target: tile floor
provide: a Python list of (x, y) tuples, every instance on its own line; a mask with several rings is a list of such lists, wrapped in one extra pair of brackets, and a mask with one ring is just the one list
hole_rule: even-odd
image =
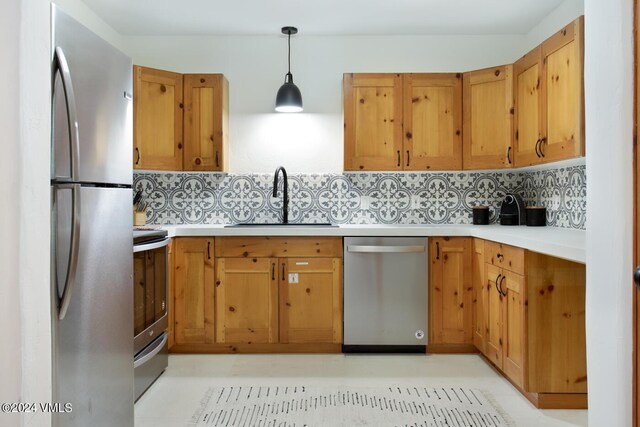
[(518, 427), (552, 427), (587, 426), (587, 411), (550, 410), (540, 411), (535, 408), (507, 381), (478, 356), (474, 355), (305, 355), (172, 355), (169, 359), (169, 367), (165, 372), (138, 401), (135, 406), (135, 427), (185, 427), (193, 414), (208, 387), (216, 385), (305, 385), (327, 386), (336, 385), (371, 386), (404, 385), (459, 386), (471, 387), (488, 390), (503, 407)]

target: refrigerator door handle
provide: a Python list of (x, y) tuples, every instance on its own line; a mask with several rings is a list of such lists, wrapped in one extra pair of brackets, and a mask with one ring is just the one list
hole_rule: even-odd
[(65, 283), (62, 293), (58, 316), (60, 320), (64, 320), (72, 296), (75, 283), (75, 278), (77, 270), (79, 251), (80, 232), (81, 226), (80, 220), (81, 210), (81, 188), (80, 184), (57, 185), (58, 188), (72, 188), (72, 214), (71, 243), (70, 252)]
[[(79, 137), (77, 111), (74, 91), (70, 72), (67, 60), (61, 47), (56, 47), (54, 51), (52, 83), (52, 87), (55, 88), (55, 79), (58, 72), (60, 73), (64, 92), (70, 143), (70, 177), (54, 177), (57, 178), (67, 179), (74, 181), (78, 181), (79, 153)], [(55, 93), (52, 99), (52, 111), (55, 111)]]

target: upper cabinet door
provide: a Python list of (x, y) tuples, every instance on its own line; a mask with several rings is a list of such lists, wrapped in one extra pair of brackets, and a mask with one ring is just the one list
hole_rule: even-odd
[(464, 154), (463, 169), (486, 169), (512, 167), (513, 155), (511, 147), (513, 115), (513, 69), (512, 65), (498, 67), (470, 72), (464, 74), (463, 100), (464, 140), (463, 148)]
[(184, 78), (184, 140), (185, 144), (184, 155), (184, 169), (198, 171), (220, 171), (227, 170), (228, 159), (224, 155), (228, 139), (228, 82), (222, 74), (186, 74)]
[(183, 117), (182, 110), (183, 80), (181, 74), (138, 66), (134, 66), (134, 150), (133, 157), (134, 169), (182, 170), (182, 131)]
[(543, 67), (542, 54), (542, 48), (538, 46), (519, 60), (514, 65), (514, 92), (515, 98), (514, 131), (514, 161), (516, 167), (528, 166), (542, 162), (540, 146), (545, 130), (545, 125), (544, 121), (546, 117), (543, 102), (543, 95), (542, 72)]
[(583, 71), (584, 45), (583, 41), (584, 17), (580, 17), (557, 33), (542, 44), (542, 52), (544, 64), (543, 71), (543, 79), (546, 94), (544, 102), (545, 106), (547, 132), (541, 147), (543, 157), (545, 162), (560, 160), (584, 155), (584, 106)]
[(373, 170), (402, 170), (403, 159), (402, 150), (402, 74), (345, 74), (343, 82), (344, 110), (344, 170), (358, 171)]
[(403, 110), (404, 136), (403, 162), (405, 170), (458, 170), (462, 168), (462, 74), (404, 74)]

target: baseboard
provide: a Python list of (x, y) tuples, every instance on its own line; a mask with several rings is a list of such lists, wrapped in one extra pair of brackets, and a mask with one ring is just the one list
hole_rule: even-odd
[(588, 393), (544, 393), (528, 392), (524, 390), (516, 384), (508, 377), (484, 355), (481, 354), (482, 359), (514, 386), (518, 391), (538, 409), (588, 409)]
[(300, 353), (341, 354), (343, 345), (331, 343), (296, 343), (284, 344), (280, 343), (266, 344), (259, 343), (253, 344), (240, 343), (236, 344), (228, 344), (224, 343), (216, 344), (184, 343), (181, 344), (177, 343), (170, 348), (170, 354), (241, 354)]
[(426, 350), (427, 354), (472, 354), (479, 353), (478, 349), (472, 344), (428, 344)]

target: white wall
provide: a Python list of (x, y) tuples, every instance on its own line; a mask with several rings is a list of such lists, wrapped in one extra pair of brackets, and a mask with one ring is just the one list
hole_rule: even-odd
[(587, 231), (587, 353), (589, 393), (589, 426), (630, 426), (632, 410), (632, 304), (634, 296), (632, 280), (632, 234), (633, 100), (633, 17), (632, 0), (605, 1), (599, 0), (585, 0), (585, 74), (587, 177), (587, 213), (590, 225)]
[[(51, 346), (49, 256), (50, 224), (49, 220), (50, 202), (49, 179), (50, 143), (50, 0), (21, 0), (22, 9), (20, 29), (20, 142), (18, 166), (19, 170), (19, 196), (16, 201), (19, 205), (20, 215), (18, 226), (20, 243), (12, 249), (18, 253), (20, 299), (22, 330), (22, 402), (51, 402)], [(50, 415), (39, 412), (23, 415), (23, 426), (50, 426)]]
[(276, 93), (286, 74), (286, 37), (277, 35), (279, 29), (274, 29), (275, 36), (211, 37), (126, 37), (126, 45), (136, 64), (183, 72), (218, 72), (226, 75), (230, 83), (230, 171), (239, 173), (250, 172), (271, 172), (281, 163), (291, 172), (338, 172), (343, 170), (342, 139), (342, 106), (341, 89), (342, 75), (346, 72), (445, 72), (464, 71), (507, 63), (520, 55), (524, 36), (311, 36), (300, 35), (292, 37), (292, 70), (295, 80), (302, 92), (305, 112), (301, 114), (277, 114), (273, 111)]
[[(3, 131), (3, 152), (0, 158), (0, 180), (3, 184), (0, 188), (0, 199), (3, 209), (0, 218), (0, 233), (3, 243), (0, 248), (0, 324), (4, 325), (0, 340), (0, 402), (19, 402), (21, 395), (21, 323), (20, 319), (18, 258), (16, 248), (20, 242), (16, 225), (19, 221), (19, 208), (16, 202), (19, 192), (18, 184), (19, 180), (18, 162), (19, 156), (19, 72), (20, 0), (6, 0), (3, 4), (2, 13), (0, 17), (0, 40), (4, 41), (0, 46), (0, 57), (6, 59), (0, 69), (0, 81), (4, 82), (0, 87), (0, 127)], [(0, 425), (18, 425), (19, 416), (0, 413)]]
[(98, 35), (119, 49), (124, 51), (126, 46), (124, 38), (110, 26), (81, 0), (52, 0), (58, 7)]
[(522, 54), (526, 53), (533, 48), (537, 46), (557, 31), (565, 26), (576, 18), (584, 14), (584, 0), (566, 0), (536, 26), (527, 33), (524, 40)]

